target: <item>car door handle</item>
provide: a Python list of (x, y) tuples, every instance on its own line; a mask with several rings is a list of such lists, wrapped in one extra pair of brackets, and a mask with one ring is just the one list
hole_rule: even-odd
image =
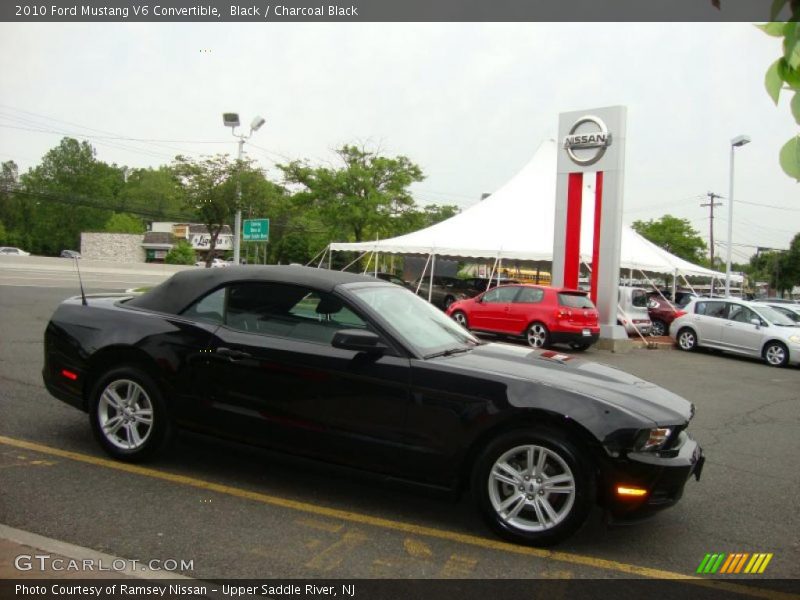
[(252, 355), (246, 352), (240, 351), (225, 347), (219, 347), (216, 349), (216, 353), (231, 360), (240, 360), (250, 358), (252, 358)]

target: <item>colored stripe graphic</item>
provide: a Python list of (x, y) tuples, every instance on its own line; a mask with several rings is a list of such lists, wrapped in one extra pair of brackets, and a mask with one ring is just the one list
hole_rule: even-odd
[(728, 554), (724, 553), (707, 553), (702, 560), (695, 573), (704, 574), (759, 574), (764, 573), (767, 565), (773, 557), (773, 553), (732, 553)]
[(583, 183), (583, 174), (579, 172), (569, 173), (565, 241), (564, 267), (563, 278), (563, 287), (577, 289), (578, 285), (580, 266), (580, 250), (581, 228)]
[(601, 235), (602, 213), (603, 183), (603, 171), (599, 171), (596, 175), (594, 221), (593, 240), (592, 269), (590, 287), (590, 297), (595, 306), (597, 303), (597, 296), (599, 276), (599, 270)]

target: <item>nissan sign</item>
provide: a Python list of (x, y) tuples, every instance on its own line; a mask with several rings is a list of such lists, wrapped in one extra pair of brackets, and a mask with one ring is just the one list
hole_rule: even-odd
[(606, 148), (612, 144), (612, 136), (605, 124), (600, 118), (593, 116), (584, 116), (576, 121), (565, 138), (563, 144), (571, 160), (578, 165), (587, 166), (595, 163), (604, 155)]

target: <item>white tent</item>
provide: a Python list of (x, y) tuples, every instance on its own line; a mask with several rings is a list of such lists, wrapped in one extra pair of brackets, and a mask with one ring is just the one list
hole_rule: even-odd
[[(531, 161), (515, 176), (496, 192), (477, 204), (451, 218), (424, 229), (390, 239), (357, 243), (331, 243), (330, 250), (468, 257), (497, 259), (538, 260), (552, 260), (554, 229), (557, 143), (553, 140), (546, 140), (539, 148)], [(671, 254), (650, 242), (628, 227), (623, 227), (620, 267), (650, 272), (724, 278), (724, 274), (691, 263)], [(592, 220), (584, 217), (581, 250), (581, 260), (590, 265), (592, 257)], [(594, 205), (587, 200), (584, 205)]]

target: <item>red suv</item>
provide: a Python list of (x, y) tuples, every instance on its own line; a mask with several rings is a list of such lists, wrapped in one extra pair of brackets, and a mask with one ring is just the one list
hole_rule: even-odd
[(498, 286), (473, 298), (456, 301), (448, 307), (446, 313), (463, 326), (471, 330), (523, 337), (532, 346), (538, 348), (557, 343), (565, 343), (575, 350), (584, 350), (597, 341), (599, 335), (598, 312), (585, 291), (524, 284)]

